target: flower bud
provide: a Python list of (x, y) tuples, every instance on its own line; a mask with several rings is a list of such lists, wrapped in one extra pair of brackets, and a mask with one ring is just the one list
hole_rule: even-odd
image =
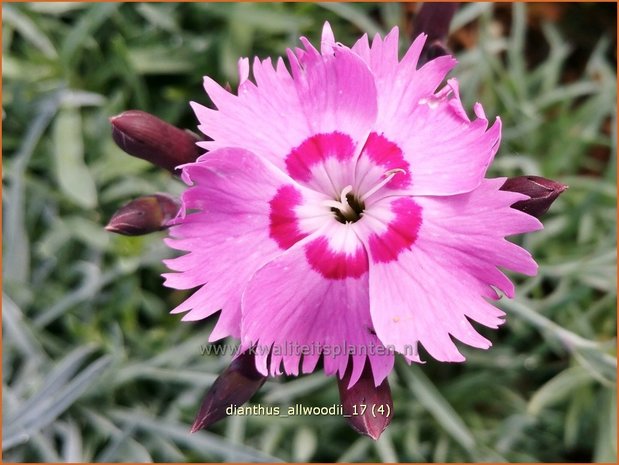
[(174, 218), (180, 209), (180, 202), (167, 194), (158, 193), (153, 195), (145, 196), (140, 197), (131, 201), (122, 207), (114, 214), (105, 228), (107, 231), (130, 236), (142, 235), (161, 230), (166, 228), (169, 221)]
[(563, 184), (538, 176), (519, 176), (507, 179), (501, 188), (501, 190), (521, 193), (530, 196), (530, 199), (522, 200), (513, 204), (512, 208), (522, 211), (534, 217), (539, 218), (546, 213), (550, 206), (558, 197), (563, 192), (569, 187)]
[(427, 62), (439, 57), (446, 55), (450, 55), (452, 53), (443, 42), (436, 40), (432, 42), (427, 44), (422, 52), (420, 61)]
[(420, 57), (419, 65), (422, 65), (431, 60), (440, 56), (449, 54), (451, 53), (446, 45), (451, 20), (458, 7), (458, 2), (446, 2), (432, 3), (426, 2), (422, 6), (419, 12), (414, 19), (414, 34), (426, 33), (428, 36)]
[(370, 364), (367, 361), (359, 381), (348, 389), (352, 370), (348, 370), (344, 377), (338, 380), (338, 385), (344, 416), (353, 429), (362, 434), (377, 440), (390, 423), (393, 413), (393, 402), (387, 378), (376, 388)]
[(235, 358), (232, 362), (215, 381), (206, 394), (191, 429), (192, 433), (210, 426), (227, 416), (226, 410), (230, 407), (239, 407), (248, 401), (266, 381), (266, 377), (258, 372), (255, 365), (255, 357), (253, 353), (246, 352)]
[(174, 173), (177, 166), (195, 161), (204, 151), (195, 144), (199, 140), (193, 133), (178, 128), (148, 113), (137, 110), (129, 110), (109, 119), (112, 126), (112, 136), (117, 145), (127, 153), (150, 162)]

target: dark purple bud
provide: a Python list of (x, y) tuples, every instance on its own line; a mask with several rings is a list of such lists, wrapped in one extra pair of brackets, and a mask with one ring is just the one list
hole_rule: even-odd
[(436, 40), (445, 41), (448, 35), (451, 20), (458, 8), (459, 2), (425, 2), (422, 6), (419, 12), (414, 19), (414, 33), (417, 35), (423, 32), (428, 35), (428, 43)]
[(148, 113), (137, 110), (129, 110), (109, 119), (112, 126), (112, 136), (117, 145), (127, 153), (150, 162), (171, 172), (175, 172), (175, 167), (187, 163), (195, 161), (204, 151), (196, 145), (198, 138), (190, 132), (176, 127)]
[(179, 210), (180, 206), (180, 202), (167, 194), (158, 194), (140, 197), (131, 201), (122, 207), (114, 214), (105, 228), (107, 231), (130, 236), (142, 235), (161, 230), (166, 228), (169, 221), (175, 217)]
[(420, 64), (430, 61), (441, 56), (447, 55), (451, 55), (452, 53), (445, 44), (437, 40), (433, 42), (425, 44), (420, 59)]
[(235, 359), (215, 381), (206, 394), (191, 429), (192, 433), (210, 426), (229, 415), (226, 411), (242, 405), (250, 399), (266, 381), (266, 377), (258, 372), (255, 365), (255, 355), (249, 352), (245, 352)]
[(390, 423), (393, 413), (393, 402), (387, 378), (376, 388), (370, 364), (367, 362), (360, 379), (348, 390), (351, 372), (349, 369), (343, 379), (338, 379), (338, 385), (344, 416), (353, 429), (362, 434), (377, 440)]
[(512, 208), (522, 211), (534, 217), (539, 218), (546, 213), (550, 206), (558, 197), (563, 192), (569, 187), (565, 185), (539, 176), (519, 176), (507, 179), (500, 189), (506, 191), (516, 192), (528, 195), (531, 199), (522, 200), (513, 204)]
[(413, 27), (415, 36), (425, 32), (428, 36), (420, 57), (419, 64), (422, 65), (428, 61), (443, 55), (451, 54), (446, 45), (451, 19), (457, 10), (459, 2), (449, 2), (433, 3), (425, 2), (418, 13), (415, 18)]

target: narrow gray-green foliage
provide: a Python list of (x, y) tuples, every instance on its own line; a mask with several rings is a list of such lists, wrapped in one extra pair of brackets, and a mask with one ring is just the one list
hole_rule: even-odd
[[(162, 259), (173, 254), (162, 244), (163, 232), (144, 237), (115, 237), (102, 229), (110, 215), (129, 198), (161, 191), (179, 194), (183, 186), (167, 174), (121, 152), (112, 141), (108, 117), (130, 108), (146, 110), (176, 125), (196, 130), (189, 100), (209, 103), (200, 86), (204, 74), (235, 86), (238, 56), (279, 56), (303, 34), (315, 41), (325, 20), (330, 20), (339, 41), (350, 45), (362, 33), (383, 33), (407, 20), (400, 4), (110, 3), (62, 3), (3, 3), (3, 457), (5, 461), (174, 461), (525, 461), (616, 461), (616, 65), (611, 62), (613, 38), (594, 30), (597, 42), (579, 76), (563, 79), (573, 44), (555, 24), (543, 23), (541, 30), (549, 53), (535, 65), (526, 60), (527, 5), (513, 4), (509, 32), (497, 33), (495, 7), (492, 3), (465, 4), (453, 20), (452, 31), (476, 23), (477, 44), (458, 53), (459, 65), (452, 74), (459, 79), (466, 109), (479, 100), (490, 117), (501, 115), (504, 129), (502, 146), (491, 169), (491, 176), (541, 175), (570, 185), (544, 219), (545, 229), (520, 240), (540, 262), (539, 276), (517, 279), (517, 298), (498, 303), (509, 315), (501, 330), (484, 332), (494, 343), (489, 351), (461, 348), (468, 359), (463, 365), (433, 362), (411, 367), (399, 361), (390, 379), (396, 411), (392, 424), (378, 442), (358, 436), (341, 417), (231, 417), (206, 432), (188, 433), (203, 394), (231, 358), (200, 354), (214, 322), (182, 323), (168, 312), (188, 295), (162, 287)], [(339, 402), (335, 381), (317, 373), (295, 379), (269, 380), (253, 401), (285, 408), (295, 404), (328, 406)]]

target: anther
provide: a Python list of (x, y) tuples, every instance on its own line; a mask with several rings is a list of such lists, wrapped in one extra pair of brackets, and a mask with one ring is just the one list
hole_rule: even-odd
[(382, 175), (386, 178), (368, 191), (361, 197), (360, 201), (363, 202), (392, 180), (395, 175), (399, 173), (406, 174), (406, 170), (399, 168), (395, 168), (387, 171)]
[[(330, 207), (335, 210), (335, 213), (342, 222), (347, 221), (353, 222), (359, 219), (360, 213), (359, 208), (362, 208), (360, 203), (354, 201), (354, 198), (351, 194), (353, 188), (350, 184), (342, 189), (339, 201), (335, 200), (328, 200), (324, 201), (324, 205)], [(351, 200), (357, 207), (351, 205)]]

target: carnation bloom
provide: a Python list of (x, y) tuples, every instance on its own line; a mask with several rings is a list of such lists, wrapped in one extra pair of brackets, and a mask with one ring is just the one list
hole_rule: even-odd
[(199, 289), (176, 309), (188, 321), (203, 319), (222, 310), (209, 340), (214, 341), (229, 336), (240, 339), (242, 348), (270, 348), (256, 351), (256, 370), (265, 375), (308, 373), (314, 370), (322, 356), (326, 374), (350, 375), (349, 388), (357, 382), (368, 360), (376, 386), (392, 371), (395, 351), (411, 362), (420, 362), (419, 344), (434, 358), (448, 363), (465, 360), (453, 340), (484, 350), (492, 344), (477, 332), (470, 321), (496, 329), (505, 315), (488, 301), (499, 298), (498, 290), (512, 298), (515, 286), (499, 268), (533, 276), (538, 268), (530, 254), (504, 237), (541, 229), (540, 221), (510, 206), (528, 196), (500, 190), (506, 178), (486, 179), (484, 175), (499, 146), (501, 130), (499, 118), (490, 126), (481, 105), (476, 103), (472, 121), (462, 106), (455, 78), (441, 84), (456, 62), (451, 56), (441, 56), (418, 68), (418, 61), (426, 36), (419, 36), (399, 61), (397, 27), (384, 38), (377, 36), (370, 45), (365, 35), (351, 49), (335, 41), (328, 23), (323, 30), (320, 52), (302, 37), (303, 49), (287, 50), (288, 67), (280, 57), (274, 65), (269, 58), (239, 61), (240, 83), (237, 96), (206, 77), (203, 84), (216, 109), (192, 103), (203, 133), (212, 139), (198, 144), (209, 152), (182, 168), (182, 179), (190, 186), (182, 195), (182, 209), (170, 230), (169, 246), (188, 253), (167, 261), (166, 285), (178, 289)]

